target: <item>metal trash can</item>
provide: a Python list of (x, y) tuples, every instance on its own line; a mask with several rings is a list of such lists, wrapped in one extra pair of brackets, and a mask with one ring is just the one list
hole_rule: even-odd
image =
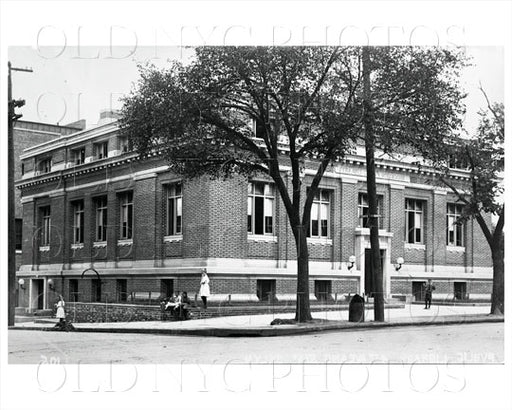
[(349, 305), (349, 322), (364, 322), (364, 298), (356, 293), (351, 299)]

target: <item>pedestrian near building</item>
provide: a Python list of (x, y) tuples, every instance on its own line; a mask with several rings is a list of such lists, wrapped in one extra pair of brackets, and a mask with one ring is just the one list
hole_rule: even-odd
[(201, 278), (200, 289), (199, 293), (201, 298), (202, 299), (204, 308), (207, 309), (207, 299), (210, 295), (210, 290), (209, 283), (210, 281), (207, 275), (206, 270), (207, 269), (203, 269), (202, 272)]
[(65, 308), (65, 303), (62, 295), (59, 295), (59, 300), (56, 305), (57, 308), (56, 317), (57, 318), (59, 319), (59, 323), (61, 323), (65, 322), (65, 311), (64, 306)]
[(425, 309), (430, 309), (431, 304), (432, 300), (432, 293), (435, 289), (435, 287), (432, 283), (431, 279), (428, 279), (428, 283), (426, 283), (424, 284), (425, 292)]

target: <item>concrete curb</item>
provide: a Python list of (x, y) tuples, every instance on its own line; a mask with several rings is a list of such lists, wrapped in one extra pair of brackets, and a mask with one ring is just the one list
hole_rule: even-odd
[[(390, 322), (364, 322), (360, 323), (333, 321), (301, 324), (251, 327), (228, 328), (218, 327), (191, 328), (187, 329), (175, 328), (134, 328), (128, 327), (122, 328), (114, 327), (110, 328), (92, 327), (76, 327), (75, 332), (110, 333), (122, 333), (131, 334), (136, 333), (166, 335), (178, 335), (220, 337), (263, 337), (284, 336), (326, 331), (364, 329), (365, 330), (395, 327), (426, 326), (455, 325), (482, 323), (493, 323), (504, 322), (504, 316), (485, 315), (453, 316), (436, 317), (435, 320), (400, 321)], [(22, 330), (52, 331), (53, 327), (10, 326), (9, 329)]]

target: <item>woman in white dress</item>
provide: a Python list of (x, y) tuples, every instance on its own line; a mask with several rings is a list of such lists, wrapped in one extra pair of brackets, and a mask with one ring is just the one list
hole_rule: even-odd
[(56, 316), (59, 320), (60, 324), (61, 323), (65, 321), (65, 311), (64, 309), (65, 303), (63, 298), (62, 295), (59, 295), (59, 300), (57, 304), (56, 305), (57, 309)]
[(202, 300), (203, 301), (204, 309), (207, 309), (207, 299), (210, 295), (209, 279), (206, 273), (206, 269), (203, 269), (201, 278), (200, 289), (199, 293)]

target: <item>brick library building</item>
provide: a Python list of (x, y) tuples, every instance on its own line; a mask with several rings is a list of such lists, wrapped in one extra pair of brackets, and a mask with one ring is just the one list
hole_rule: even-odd
[[(146, 302), (153, 303), (178, 291), (185, 291), (193, 298), (199, 291), (201, 271), (206, 267), (214, 302), (239, 302), (294, 301), (296, 289), (296, 255), (295, 244), (284, 207), (270, 179), (235, 177), (225, 180), (213, 180), (207, 177), (187, 181), (170, 172), (164, 158), (157, 154), (142, 159), (120, 135), (117, 121), (61, 136), (24, 150), (21, 159), (22, 174), (16, 185), (20, 191), (23, 221), (22, 244), (22, 263), (17, 272), (18, 288), (18, 305), (32, 311), (51, 308), (61, 293), (67, 301), (114, 303)], [(487, 242), (475, 221), (454, 224), (462, 208), (450, 192), (429, 183), (430, 175), (408, 160), (377, 159), (379, 230), (385, 297), (406, 300), (422, 300), (423, 282), (430, 278), (436, 287), (434, 298), (449, 300), (489, 300), (492, 288), (492, 262)], [(359, 151), (327, 169), (313, 204), (308, 234), (310, 261), (310, 300), (330, 303), (345, 300), (347, 295), (357, 293), (371, 295), (373, 288), (369, 250), (368, 208), (364, 151)], [(312, 180), (315, 170), (306, 166), (302, 183), (304, 193)], [(463, 184), (469, 174), (463, 170), (455, 170), (453, 174)]]

